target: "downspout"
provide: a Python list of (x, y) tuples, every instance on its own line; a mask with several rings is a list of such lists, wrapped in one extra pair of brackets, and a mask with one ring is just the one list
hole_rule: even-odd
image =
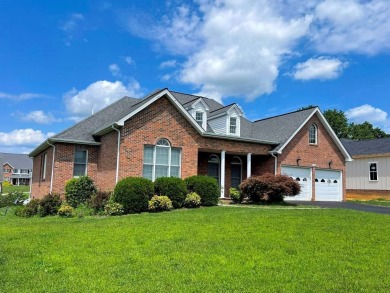
[(50, 192), (49, 192), (51, 195), (52, 191), (53, 183), (54, 171), (55, 155), (55, 149), (56, 151), (55, 145), (51, 144), (48, 140), (47, 143), (47, 144), (53, 147), (53, 151), (52, 164), (51, 176), (50, 185)]
[(119, 167), (120, 151), (120, 144), (121, 134), (120, 130), (114, 127), (114, 123), (112, 126), (112, 129), (116, 130), (118, 132), (117, 147), (117, 154), (116, 171), (116, 177), (115, 181), (116, 183), (118, 182), (119, 172)]
[(272, 157), (273, 156), (275, 159), (274, 171), (275, 170), (274, 172), (276, 176), (277, 174), (277, 165), (278, 163), (277, 156), (276, 156), (272, 153), (270, 153)]
[[(29, 192), (29, 199), (32, 199), (32, 187), (33, 175), (34, 169), (32, 165), (30, 181)], [(34, 160), (34, 157), (30, 157), (30, 159)]]

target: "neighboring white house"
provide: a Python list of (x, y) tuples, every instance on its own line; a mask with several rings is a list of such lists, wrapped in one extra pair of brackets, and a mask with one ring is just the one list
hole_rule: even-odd
[(346, 180), (347, 196), (360, 195), (390, 196), (390, 138), (380, 138), (382, 139), (361, 140), (357, 141), (353, 140), (343, 139), (341, 141), (354, 160), (346, 163)]
[(2, 169), (3, 173), (1, 182), (7, 181), (14, 185), (29, 185), (31, 180), (32, 172), (32, 159), (28, 155), (24, 154), (0, 153), (0, 158), (2, 158), (3, 167)]

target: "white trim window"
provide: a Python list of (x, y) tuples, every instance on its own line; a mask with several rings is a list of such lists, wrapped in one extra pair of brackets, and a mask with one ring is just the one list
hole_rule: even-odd
[(229, 133), (232, 134), (236, 134), (237, 132), (237, 117), (230, 117), (229, 120)]
[(47, 153), (44, 153), (41, 157), (41, 169), (42, 173), (41, 175), (41, 179), (44, 180), (46, 179), (46, 173), (47, 157)]
[(318, 130), (316, 124), (312, 123), (309, 127), (309, 144), (316, 145), (317, 143)]
[(144, 156), (143, 173), (143, 177), (149, 179), (153, 181), (160, 177), (181, 177), (181, 149), (177, 148), (172, 148), (171, 145), (167, 139), (163, 138), (163, 139), (158, 140), (155, 146), (145, 145), (144, 148)]
[(196, 111), (195, 114), (195, 119), (198, 124), (202, 127), (203, 127), (204, 113), (201, 111)]
[(377, 162), (369, 162), (369, 181), (378, 181), (378, 173)]
[(209, 156), (208, 160), (207, 171), (207, 175), (216, 179), (218, 183), (219, 186), (220, 184), (220, 172), (221, 174), (220, 165), (220, 160), (218, 156), (214, 154), (213, 154)]
[(88, 154), (87, 150), (83, 149), (75, 149), (74, 161), (74, 165), (73, 176), (76, 177), (83, 176), (87, 175), (87, 168)]

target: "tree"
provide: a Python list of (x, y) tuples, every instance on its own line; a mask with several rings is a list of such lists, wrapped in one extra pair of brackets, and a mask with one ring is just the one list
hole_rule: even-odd
[(332, 110), (330, 109), (323, 112), (323, 113), (326, 119), (336, 134), (339, 138), (347, 138), (349, 137), (349, 133), (348, 120), (344, 112), (340, 110), (334, 109)]
[(366, 121), (365, 123), (359, 124), (351, 123), (348, 128), (349, 130), (349, 138), (351, 139), (358, 140), (371, 139), (389, 137), (389, 135), (387, 134), (379, 128), (378, 127), (374, 128), (372, 124)]

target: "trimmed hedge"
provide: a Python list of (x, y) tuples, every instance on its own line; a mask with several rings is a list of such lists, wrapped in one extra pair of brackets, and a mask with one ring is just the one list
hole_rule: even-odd
[(284, 175), (265, 174), (260, 176), (254, 176), (247, 179), (242, 182), (239, 187), (241, 191), (243, 196), (252, 202), (257, 203), (264, 202), (268, 203), (279, 202), (283, 202), (284, 196), (294, 196), (300, 193), (300, 186), (298, 182), (289, 177)]
[(148, 210), (148, 202), (152, 197), (154, 193), (154, 189), (153, 182), (145, 178), (135, 177), (128, 177), (123, 179), (116, 184), (112, 198), (114, 202), (120, 203), (124, 209), (124, 213), (139, 213)]
[(198, 208), (200, 206), (201, 202), (201, 198), (197, 193), (193, 192), (187, 195), (184, 202), (184, 206), (188, 208)]
[(201, 206), (214, 206), (218, 204), (220, 193), (220, 189), (218, 183), (216, 179), (208, 176), (196, 175), (197, 176), (192, 176), (185, 179), (188, 191), (197, 193), (201, 198)]
[(39, 202), (38, 214), (43, 217), (45, 216), (52, 215), (57, 215), (59, 209), (62, 203), (62, 201), (59, 194), (48, 194)]
[(91, 198), (93, 194), (95, 194), (97, 190), (95, 185), (93, 181), (90, 177), (86, 176), (82, 176), (80, 177), (71, 179), (66, 182), (65, 191), (65, 197), (69, 205), (75, 208), (81, 203), (85, 203)]
[(187, 191), (186, 183), (181, 178), (171, 177), (160, 177), (155, 180), (154, 185), (154, 190), (156, 195), (163, 196), (168, 196), (171, 201), (174, 208), (176, 209), (182, 207), (184, 201), (186, 197)]

